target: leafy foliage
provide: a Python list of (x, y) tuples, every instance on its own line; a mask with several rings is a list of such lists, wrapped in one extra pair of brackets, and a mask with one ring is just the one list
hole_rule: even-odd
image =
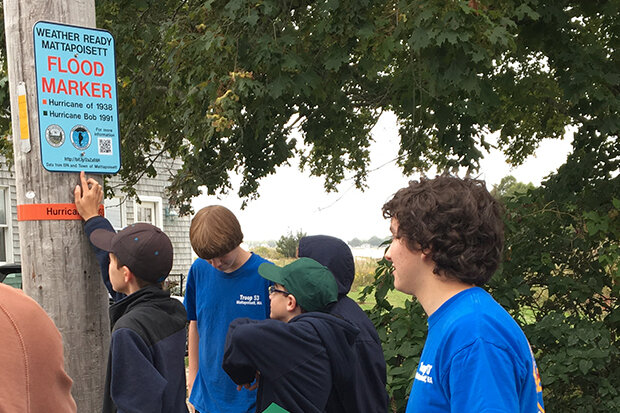
[(526, 184), (517, 181), (515, 177), (511, 175), (508, 175), (501, 179), (500, 183), (494, 186), (490, 193), (497, 198), (506, 199), (515, 197), (521, 194), (526, 193), (530, 189), (535, 189), (534, 185), (530, 183)]
[(297, 256), (297, 249), (299, 245), (300, 239), (308, 235), (300, 230), (295, 234), (289, 231), (287, 235), (283, 235), (276, 243), (276, 251), (284, 257), (293, 258)]
[[(325, 177), (325, 190), (335, 190), (340, 181), (351, 176), (359, 188), (364, 186), (369, 156), (370, 130), (384, 110), (393, 111), (399, 119), (401, 144), (398, 162), (406, 174), (435, 164), (440, 170), (462, 167), (475, 171), (485, 150), (489, 148), (488, 132), (500, 132), (498, 145), (512, 163), (519, 164), (546, 138), (562, 138), (568, 125), (578, 130), (577, 136), (588, 136), (587, 130), (596, 130), (603, 136), (616, 136), (620, 123), (619, 3), (576, 0), (475, 1), (417, 0), (258, 0), (97, 0), (98, 26), (110, 30), (116, 38), (123, 167), (120, 174), (129, 189), (141, 175), (155, 175), (153, 160), (165, 153), (183, 159), (184, 165), (169, 184), (170, 196), (183, 213), (189, 211), (189, 202), (203, 184), (210, 195), (232, 190), (229, 173), (234, 172), (243, 176), (238, 192), (245, 198), (257, 197), (259, 181), (296, 155), (311, 174)], [(0, 100), (6, 114), (9, 100), (0, 77)]]
[(573, 411), (596, 412), (617, 411), (620, 407), (620, 396), (617, 385), (620, 378), (620, 346), (618, 310), (618, 298), (620, 275), (620, 180), (608, 178), (618, 169), (617, 161), (593, 168), (584, 168), (584, 158), (577, 160), (574, 156), (557, 174), (544, 183), (542, 187), (505, 200), (508, 212), (506, 221), (507, 239), (504, 264), (490, 285), (493, 295), (520, 321), (537, 357), (542, 376), (546, 406), (549, 411)]

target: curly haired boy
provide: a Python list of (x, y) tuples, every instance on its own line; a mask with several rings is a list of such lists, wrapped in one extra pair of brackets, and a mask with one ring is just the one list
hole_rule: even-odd
[(415, 376), (406, 412), (421, 411), (446, 412), (544, 412), (540, 379), (535, 361), (527, 339), (521, 329), (508, 313), (481, 287), (488, 281), (499, 266), (504, 240), (501, 204), (489, 194), (483, 181), (444, 176), (410, 182), (409, 186), (401, 189), (383, 207), (383, 216), (391, 219), (390, 229), (394, 240), (384, 256), (393, 263), (395, 288), (416, 297), (428, 316), (428, 335)]

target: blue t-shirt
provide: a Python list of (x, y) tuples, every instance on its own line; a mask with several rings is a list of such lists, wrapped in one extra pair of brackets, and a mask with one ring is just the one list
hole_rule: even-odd
[(243, 266), (231, 273), (225, 273), (216, 269), (206, 261), (200, 258), (195, 261), (189, 271), (184, 302), (189, 320), (196, 320), (199, 337), (199, 367), (189, 400), (200, 412), (216, 413), (221, 412), (254, 412), (257, 392), (245, 389), (237, 392), (236, 385), (222, 369), (222, 364), (226, 335), (230, 322), (236, 318), (243, 317), (259, 320), (269, 318), (270, 311), (268, 290), (269, 282), (258, 274), (258, 265), (268, 261), (253, 253)]
[(428, 320), (429, 330), (405, 413), (420, 412), (517, 412), (526, 413), (543, 412), (542, 387), (535, 360), (525, 335), (509, 314), (483, 289), (476, 287), (460, 292), (444, 303)]

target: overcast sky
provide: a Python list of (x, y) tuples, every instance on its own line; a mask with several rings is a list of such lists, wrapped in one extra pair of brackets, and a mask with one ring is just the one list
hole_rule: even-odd
[[(194, 199), (192, 203), (195, 212), (206, 205), (221, 204), (232, 210), (240, 221), (246, 241), (278, 239), (289, 231), (301, 230), (310, 235), (323, 234), (335, 236), (347, 241), (353, 238), (367, 239), (375, 235), (383, 238), (389, 236), (389, 222), (383, 219), (380, 208), (395, 192), (417, 176), (406, 177), (392, 161), (397, 155), (399, 142), (395, 117), (385, 113), (372, 131), (375, 142), (371, 146), (371, 162), (369, 170), (377, 169), (368, 174), (368, 188), (363, 192), (355, 188), (352, 181), (345, 181), (338, 188), (340, 192), (327, 194), (323, 190), (323, 179), (309, 176), (308, 172), (300, 173), (296, 163), (291, 162), (292, 166), (278, 168), (275, 174), (260, 181), (258, 200), (249, 201), (245, 210), (240, 210), (242, 202), (234, 193), (238, 189), (239, 179), (233, 181), (233, 194), (219, 198), (203, 195)], [(489, 189), (507, 175), (512, 175), (522, 182), (538, 185), (544, 177), (564, 163), (571, 148), (570, 139), (543, 141), (534, 155), (518, 168), (511, 169), (500, 151), (492, 151), (481, 163), (481, 179), (485, 180)]]

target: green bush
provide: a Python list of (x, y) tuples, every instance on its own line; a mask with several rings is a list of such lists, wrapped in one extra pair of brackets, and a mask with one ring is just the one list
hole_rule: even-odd
[(353, 292), (362, 286), (366, 286), (372, 284), (377, 266), (377, 260), (372, 258), (366, 257), (354, 257), (355, 265), (355, 277), (351, 289)]
[(272, 248), (265, 246), (256, 246), (258, 247), (254, 247), (250, 248), (250, 251), (255, 253), (266, 259), (272, 261), (274, 260), (283, 258), (283, 255), (274, 248)]
[(618, 297), (620, 220), (618, 216), (620, 203), (617, 199), (591, 198), (587, 191), (580, 196), (563, 199), (557, 196), (552, 201), (541, 189), (507, 200), (508, 216), (506, 220), (507, 239), (504, 263), (492, 280), (489, 287), (495, 298), (520, 322), (536, 356), (543, 384), (545, 405), (548, 411), (613, 412), (620, 411), (620, 397), (618, 390), (620, 379), (620, 357), (618, 330)]
[(284, 257), (292, 258), (296, 257), (297, 251), (299, 244), (300, 239), (307, 235), (300, 230), (295, 234), (289, 231), (287, 235), (283, 235), (276, 243), (276, 250)]

